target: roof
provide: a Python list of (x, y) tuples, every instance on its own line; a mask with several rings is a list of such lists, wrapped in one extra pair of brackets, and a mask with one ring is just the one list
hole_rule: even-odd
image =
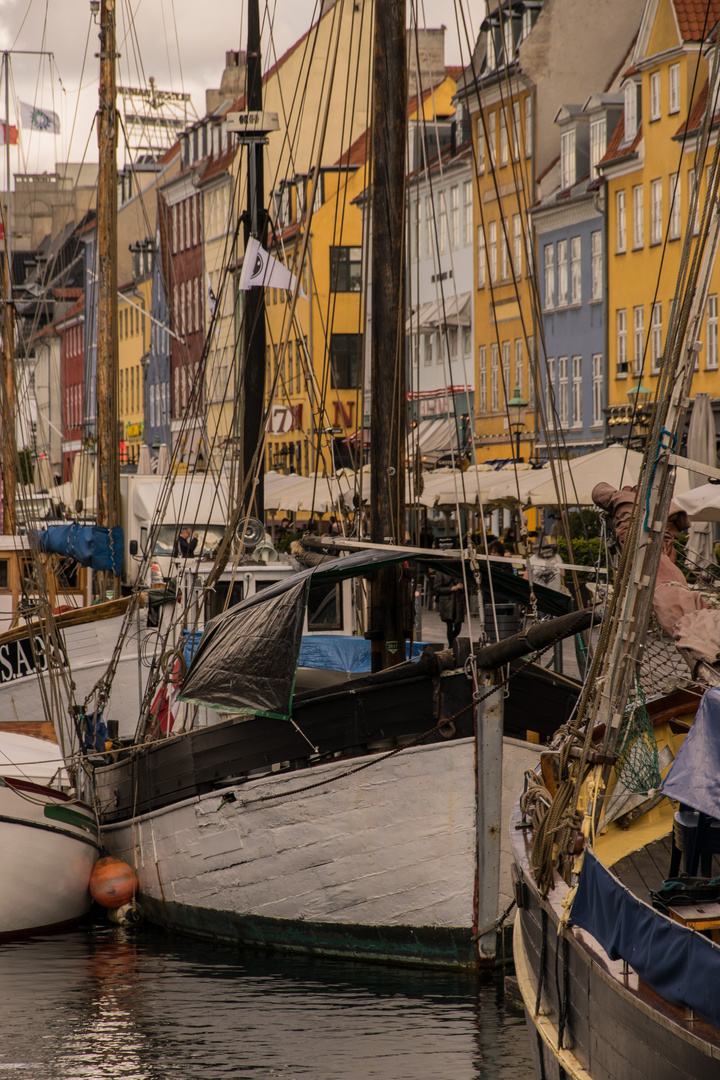
[(720, 17), (720, 0), (673, 0), (677, 20), (681, 35), (685, 42), (701, 42), (709, 35)]
[(337, 166), (358, 167), (362, 166), (367, 160), (369, 156), (370, 144), (370, 129), (368, 128), (352, 143), (348, 150), (343, 153), (336, 164)]
[(205, 184), (224, 172), (228, 171), (237, 152), (238, 147), (234, 146), (215, 157), (209, 158), (206, 166), (199, 179), (200, 185)]
[(692, 133), (698, 131), (701, 126), (707, 103), (707, 99), (709, 90), (709, 80), (706, 80), (691, 109), (686, 121), (683, 122), (675, 133), (673, 138), (681, 138), (686, 134)]
[(631, 144), (624, 144), (624, 112), (623, 112), (608, 145), (606, 152), (598, 164), (602, 166), (606, 165), (614, 161), (620, 160), (632, 154), (636, 149), (642, 137), (642, 124), (639, 125), (635, 136)]

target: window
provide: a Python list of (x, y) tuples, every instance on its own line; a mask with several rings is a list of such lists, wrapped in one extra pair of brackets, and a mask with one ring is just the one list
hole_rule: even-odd
[(522, 276), (522, 237), (521, 218), (519, 214), (515, 214), (513, 218), (513, 267), (515, 278), (518, 279)]
[(491, 349), (491, 412), (498, 412), (499, 408), (499, 353), (497, 344), (492, 344)]
[(568, 426), (569, 408), (568, 363), (568, 357), (558, 357), (558, 418), (562, 427)]
[(503, 388), (503, 407), (512, 394), (512, 388), (510, 385), (510, 377), (511, 373), (510, 369), (511, 359), (511, 344), (509, 340), (502, 343), (502, 366)]
[(521, 396), (523, 392), (523, 343), (522, 339), (515, 339), (515, 374), (514, 387), (518, 389)]
[(546, 363), (547, 367), (546, 376), (546, 387), (547, 407), (548, 417), (551, 416), (555, 408), (555, 397), (554, 393), (555, 387), (555, 358), (547, 358)]
[(508, 134), (505, 108), (501, 108), (499, 113), (500, 121), (500, 165), (504, 166), (508, 164)]
[(625, 190), (621, 190), (616, 193), (616, 249), (620, 254), (626, 250), (626, 195)]
[(694, 207), (693, 235), (697, 235), (699, 231), (699, 193), (696, 192), (696, 169), (690, 169), (688, 173), (688, 196), (690, 203), (689, 211), (692, 211), (692, 206), (693, 200), (695, 200)]
[(314, 185), (313, 196), (313, 213), (317, 212), (321, 207), (323, 203), (323, 175), (319, 174)]
[(413, 262), (418, 258), (419, 254), (420, 223), (421, 209), (421, 202), (418, 200), (412, 202), (410, 236), (410, 257)]
[(593, 417), (592, 422), (594, 426), (601, 424), (602, 420), (603, 375), (602, 366), (602, 354), (594, 354), (592, 358), (592, 399)]
[(568, 298), (568, 276), (567, 253), (567, 240), (558, 241), (557, 248), (557, 302), (558, 306), (566, 306)]
[(643, 190), (642, 185), (633, 186), (633, 246), (635, 250), (643, 247), (644, 239), (644, 213)]
[(487, 383), (486, 360), (486, 346), (482, 345), (479, 350), (479, 368), (480, 390), (479, 410), (482, 414), (487, 412)]
[(489, 262), (489, 272), (491, 285), (497, 281), (497, 222), (494, 221), (489, 223), (488, 230)]
[(617, 374), (622, 375), (627, 374), (627, 330), (626, 309), (618, 309), (616, 312), (616, 329), (617, 351)]
[(448, 232), (447, 209), (445, 192), (440, 192), (439, 197), (439, 219), (438, 242), (439, 253), (445, 253), (447, 249), (447, 236)]
[(434, 212), (431, 198), (428, 196), (425, 200), (425, 236), (424, 253), (426, 256), (431, 254), (433, 250), (433, 230)]
[(486, 68), (491, 71), (495, 69), (496, 65), (496, 53), (494, 33), (494, 28), (491, 27), (487, 33), (486, 38)]
[(638, 375), (642, 372), (644, 345), (644, 306), (640, 305), (633, 308), (633, 372)]
[(491, 165), (494, 166), (496, 161), (496, 126), (497, 116), (496, 112), (492, 112), (487, 116), (488, 138), (488, 152)]
[(337, 292), (360, 292), (362, 285), (362, 272), (361, 267), (362, 251), (361, 247), (338, 247), (330, 246), (330, 268), (331, 290)]
[(626, 84), (624, 92), (624, 101), (625, 105), (624, 118), (624, 139), (625, 143), (632, 142), (637, 134), (638, 124), (639, 120), (638, 115), (638, 88), (636, 83), (632, 81)]
[(650, 112), (649, 117), (650, 121), (660, 120), (661, 111), (660, 72), (653, 72), (650, 76)]
[(552, 309), (555, 305), (555, 281), (554, 258), (554, 245), (550, 244), (545, 246), (544, 253), (545, 309)]
[(527, 8), (523, 10), (522, 17), (522, 39), (524, 40), (529, 34), (532, 28), (532, 11)]
[(473, 341), (472, 326), (463, 326), (462, 331), (462, 352), (464, 357), (470, 357), (472, 353), (472, 343)]
[(679, 239), (681, 231), (681, 205), (680, 174), (671, 174), (670, 179), (670, 185), (671, 203), (669, 229), (669, 239)]
[(502, 227), (501, 242), (501, 280), (507, 280), (509, 274), (509, 262), (508, 239), (508, 220), (505, 219)]
[(483, 174), (485, 169), (485, 136), (483, 124), (483, 118), (482, 114), (478, 117), (477, 124), (477, 168), (478, 174)]
[(680, 108), (680, 76), (679, 65), (678, 63), (669, 66), (669, 110), (670, 114), (679, 112)]
[(591, 121), (590, 128), (590, 151), (591, 177), (595, 178), (598, 174), (597, 166), (607, 150), (607, 124), (606, 117), (602, 116)]
[(450, 247), (460, 247), (460, 189), (457, 185), (450, 189)]
[(653, 307), (651, 329), (652, 327), (652, 372), (656, 373), (660, 370), (660, 366), (662, 358), (662, 306), (661, 302), (656, 302)]
[(718, 299), (717, 294), (708, 295), (707, 308), (707, 339), (706, 366), (708, 370), (718, 370)]
[(510, 66), (513, 62), (514, 56), (513, 23), (512, 17), (508, 14), (503, 24), (504, 48), (504, 58), (506, 66)]
[(536, 362), (534, 342), (534, 335), (529, 335), (527, 339), (529, 379), (528, 380), (528, 402), (529, 406), (534, 406), (535, 402), (535, 384)]
[(296, 220), (300, 221), (305, 213), (305, 184), (304, 180), (298, 180), (296, 186)]
[(659, 179), (651, 181), (651, 244), (656, 244), (662, 242), (662, 181)]
[(572, 357), (572, 425), (575, 427), (582, 427), (582, 359), (579, 355)]
[(513, 120), (512, 143), (512, 152), (514, 160), (519, 160), (521, 156), (521, 132), (520, 109), (520, 104), (518, 100), (513, 103)]
[(486, 281), (486, 254), (484, 230), (481, 224), (477, 230), (477, 285), (478, 289), (485, 287)]
[(525, 151), (526, 157), (530, 157), (532, 153), (534, 137), (533, 128), (533, 113), (532, 98), (529, 94), (525, 99)]
[(357, 389), (359, 385), (360, 362), (362, 351), (362, 334), (331, 334), (330, 352), (332, 387), (339, 389)]
[(591, 234), (591, 279), (592, 277), (591, 296), (592, 300), (602, 300), (602, 233), (599, 229)]
[(574, 128), (564, 132), (561, 136), (561, 186), (563, 190), (567, 189), (574, 185), (576, 177), (576, 169), (575, 165), (576, 161), (575, 148), (576, 143), (575, 132)]
[(471, 181), (466, 181), (463, 186), (463, 195), (464, 199), (463, 206), (463, 244), (466, 245), (470, 244), (472, 239), (472, 222), (473, 218), (472, 197), (472, 186)]
[(433, 344), (434, 334), (428, 334), (424, 336), (424, 358), (425, 366), (431, 366), (433, 362)]
[(579, 304), (581, 301), (581, 239), (579, 236), (571, 238), (571, 304)]

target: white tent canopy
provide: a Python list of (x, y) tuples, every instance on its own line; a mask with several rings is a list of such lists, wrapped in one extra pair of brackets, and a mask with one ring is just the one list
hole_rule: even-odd
[(708, 483), (681, 493), (675, 493), (675, 500), (681, 508), (687, 512), (688, 516), (692, 522), (720, 522), (720, 485)]
[[(605, 482), (617, 488), (637, 485), (642, 461), (642, 454), (619, 445), (614, 445), (557, 465), (558, 489), (552, 479), (531, 487), (527, 493), (529, 505), (536, 506), (593, 506), (592, 491), (599, 482)], [(676, 491), (688, 491), (687, 472), (679, 469), (676, 481)]]

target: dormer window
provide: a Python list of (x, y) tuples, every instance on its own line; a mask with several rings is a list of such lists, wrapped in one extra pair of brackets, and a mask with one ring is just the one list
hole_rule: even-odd
[(590, 124), (590, 135), (591, 175), (593, 178), (597, 176), (597, 166), (607, 150), (607, 121), (605, 115), (592, 120)]
[(640, 121), (639, 108), (639, 87), (637, 83), (630, 81), (624, 87), (625, 109), (624, 131), (626, 143), (634, 140), (637, 133)]
[(573, 186), (576, 180), (576, 133), (574, 127), (562, 133), (561, 138), (561, 188), (565, 190)]
[(284, 226), (290, 223), (291, 192), (290, 192), (290, 184), (284, 184), (281, 191), (280, 216), (281, 224)]
[(661, 119), (661, 100), (660, 71), (651, 73), (650, 78), (650, 98), (649, 119), (652, 121)]
[(303, 180), (299, 179), (296, 184), (296, 219), (300, 222), (305, 212), (305, 184)]
[(522, 14), (522, 40), (524, 40), (529, 34), (532, 28), (532, 15), (531, 10), (526, 8)]
[(669, 66), (669, 111), (671, 114), (679, 112), (680, 108), (680, 69), (678, 63)]
[(496, 68), (496, 53), (493, 27), (489, 27), (486, 36), (486, 63), (487, 69), (491, 71)]
[(505, 65), (509, 66), (513, 63), (514, 57), (514, 48), (513, 25), (512, 17), (509, 12), (503, 24), (504, 54)]

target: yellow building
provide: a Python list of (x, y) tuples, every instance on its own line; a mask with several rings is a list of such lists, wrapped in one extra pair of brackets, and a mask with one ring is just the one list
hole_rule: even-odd
[[(631, 404), (647, 402), (654, 391), (680, 270), (682, 246), (697, 181), (700, 208), (705, 200), (707, 175), (695, 176), (698, 135), (708, 96), (708, 60), (702, 48), (704, 13), (708, 6), (708, 27), (714, 27), (720, 15), (720, 0), (711, 0), (699, 17), (693, 0), (657, 0), (647, 4), (631, 63), (623, 79), (624, 111), (599, 168), (607, 183), (608, 285), (608, 422), (610, 439), (628, 437)], [(703, 329), (703, 345), (692, 389), (719, 398), (717, 321), (720, 266), (715, 265)], [(634, 433), (643, 434), (642, 411)], [(714, 133), (706, 165), (712, 161)]]
[[(152, 278), (150, 272), (121, 287), (118, 298), (119, 354), (119, 416), (122, 432), (121, 442), (125, 443), (125, 452), (121, 454), (121, 464), (137, 464), (144, 433), (145, 397), (144, 360), (147, 355), (150, 344), (150, 322), (148, 315), (150, 311)], [(149, 258), (147, 266), (152, 266)]]

